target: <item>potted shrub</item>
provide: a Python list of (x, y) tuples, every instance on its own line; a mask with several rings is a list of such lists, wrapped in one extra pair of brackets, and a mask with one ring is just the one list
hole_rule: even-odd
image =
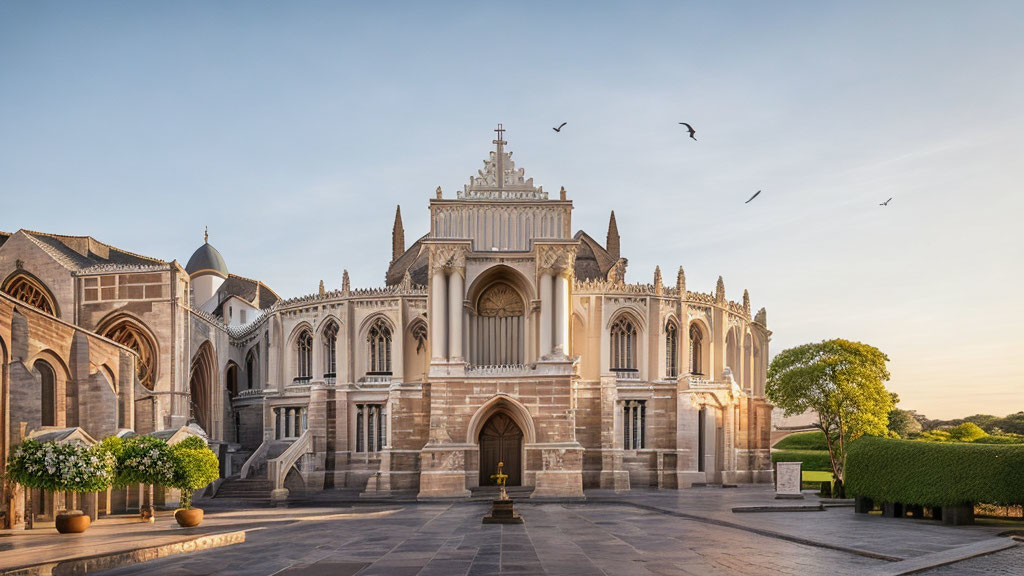
[(199, 525), (203, 518), (203, 509), (193, 508), (191, 499), (194, 491), (202, 488), (219, 478), (219, 461), (216, 455), (200, 437), (190, 437), (175, 445), (170, 447), (171, 459), (174, 465), (174, 470), (171, 481), (167, 485), (180, 490), (181, 494), (180, 508), (175, 511), (175, 518), (181, 527), (191, 527)]
[[(114, 476), (115, 461), (111, 453), (98, 447), (90, 447), (75, 443), (39, 442), (30, 438), (15, 448), (7, 464), (6, 477), (28, 489), (39, 489), (58, 492), (71, 492), (73, 496), (73, 506), (77, 504), (77, 494), (103, 491), (110, 486)], [(89, 527), (92, 519), (78, 510), (64, 510), (57, 514), (55, 521), (59, 533), (81, 533)]]
[(169, 485), (173, 478), (174, 464), (169, 446), (164, 440), (149, 436), (137, 436), (129, 438), (108, 437), (101, 444), (102, 448), (112, 453), (117, 461), (113, 483), (117, 488), (135, 484), (150, 485), (149, 502), (146, 506), (140, 505), (140, 517), (151, 522), (153, 518), (152, 499), (152, 485)]

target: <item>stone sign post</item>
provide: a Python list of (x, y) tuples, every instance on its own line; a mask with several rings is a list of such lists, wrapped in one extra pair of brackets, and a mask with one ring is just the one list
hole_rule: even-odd
[(776, 499), (802, 499), (803, 495), (801, 491), (802, 462), (776, 462)]

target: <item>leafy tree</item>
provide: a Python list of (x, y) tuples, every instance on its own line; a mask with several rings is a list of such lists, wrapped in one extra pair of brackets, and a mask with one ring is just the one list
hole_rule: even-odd
[(906, 410), (895, 408), (888, 413), (888, 430), (901, 438), (905, 438), (922, 432), (922, 427), (919, 421), (915, 417), (915, 412), (911, 410)]
[(170, 447), (171, 459), (174, 464), (173, 476), (169, 485), (181, 491), (181, 507), (185, 509), (191, 509), (191, 500), (193, 492), (208, 485), (219, 477), (219, 461), (216, 455), (201, 438), (190, 437), (175, 445)]
[(888, 416), (894, 405), (893, 400), (883, 383), (889, 379), (886, 363), (889, 357), (873, 346), (841, 339), (808, 344), (785, 350), (776, 356), (769, 367), (766, 394), (771, 401), (790, 415), (812, 410), (818, 415), (817, 427), (825, 434), (833, 475), (838, 482), (843, 482), (847, 447), (851, 441), (865, 434), (883, 436), (887, 433)]
[(949, 436), (953, 441), (964, 442), (972, 442), (987, 435), (985, 431), (977, 425), (971, 422), (966, 422), (948, 430)]
[(164, 440), (150, 436), (135, 436), (130, 438), (108, 437), (102, 441), (101, 447), (115, 456), (116, 464), (114, 486), (121, 487), (133, 484), (166, 485), (171, 481), (174, 470), (174, 465), (171, 458), (170, 448)]

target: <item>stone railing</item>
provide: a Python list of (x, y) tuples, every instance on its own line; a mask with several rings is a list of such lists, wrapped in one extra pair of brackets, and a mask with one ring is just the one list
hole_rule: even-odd
[(261, 388), (253, 388), (239, 391), (235, 396), (234, 399), (239, 399), (258, 398), (263, 396), (265, 391)]
[(264, 440), (261, 444), (243, 464), (240, 471), (240, 478), (244, 479), (247, 478), (254, 465), (262, 459), (265, 459), (271, 440)]
[(523, 364), (482, 365), (475, 365), (467, 364), (466, 369), (466, 375), (478, 377), (501, 376), (519, 376), (528, 375), (534, 370), (531, 366)]
[(634, 369), (612, 369), (612, 371), (615, 375), (617, 381), (640, 381), (640, 374), (638, 370)]
[(384, 375), (377, 374), (373, 375), (366, 375), (358, 381), (362, 384), (373, 385), (390, 385), (392, 378), (391, 374)]
[(284, 487), (284, 480), (292, 466), (304, 455), (312, 452), (312, 434), (307, 430), (300, 436), (282, 453), (277, 457), (267, 461), (268, 478), (273, 484), (272, 498), (279, 499), (287, 496), (288, 491)]

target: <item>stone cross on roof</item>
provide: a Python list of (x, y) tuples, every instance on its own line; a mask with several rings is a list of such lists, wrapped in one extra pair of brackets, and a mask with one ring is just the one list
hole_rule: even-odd
[(457, 199), (469, 200), (548, 200), (547, 193), (540, 187), (534, 187), (532, 178), (526, 179), (524, 168), (516, 169), (511, 152), (505, 149), (506, 142), (503, 137), (505, 130), (500, 122), (496, 130), (497, 139), (491, 141), (496, 147), (484, 162), (484, 168), (478, 171), (478, 176), (470, 176), (470, 183), (465, 186), (463, 191), (457, 193)]

